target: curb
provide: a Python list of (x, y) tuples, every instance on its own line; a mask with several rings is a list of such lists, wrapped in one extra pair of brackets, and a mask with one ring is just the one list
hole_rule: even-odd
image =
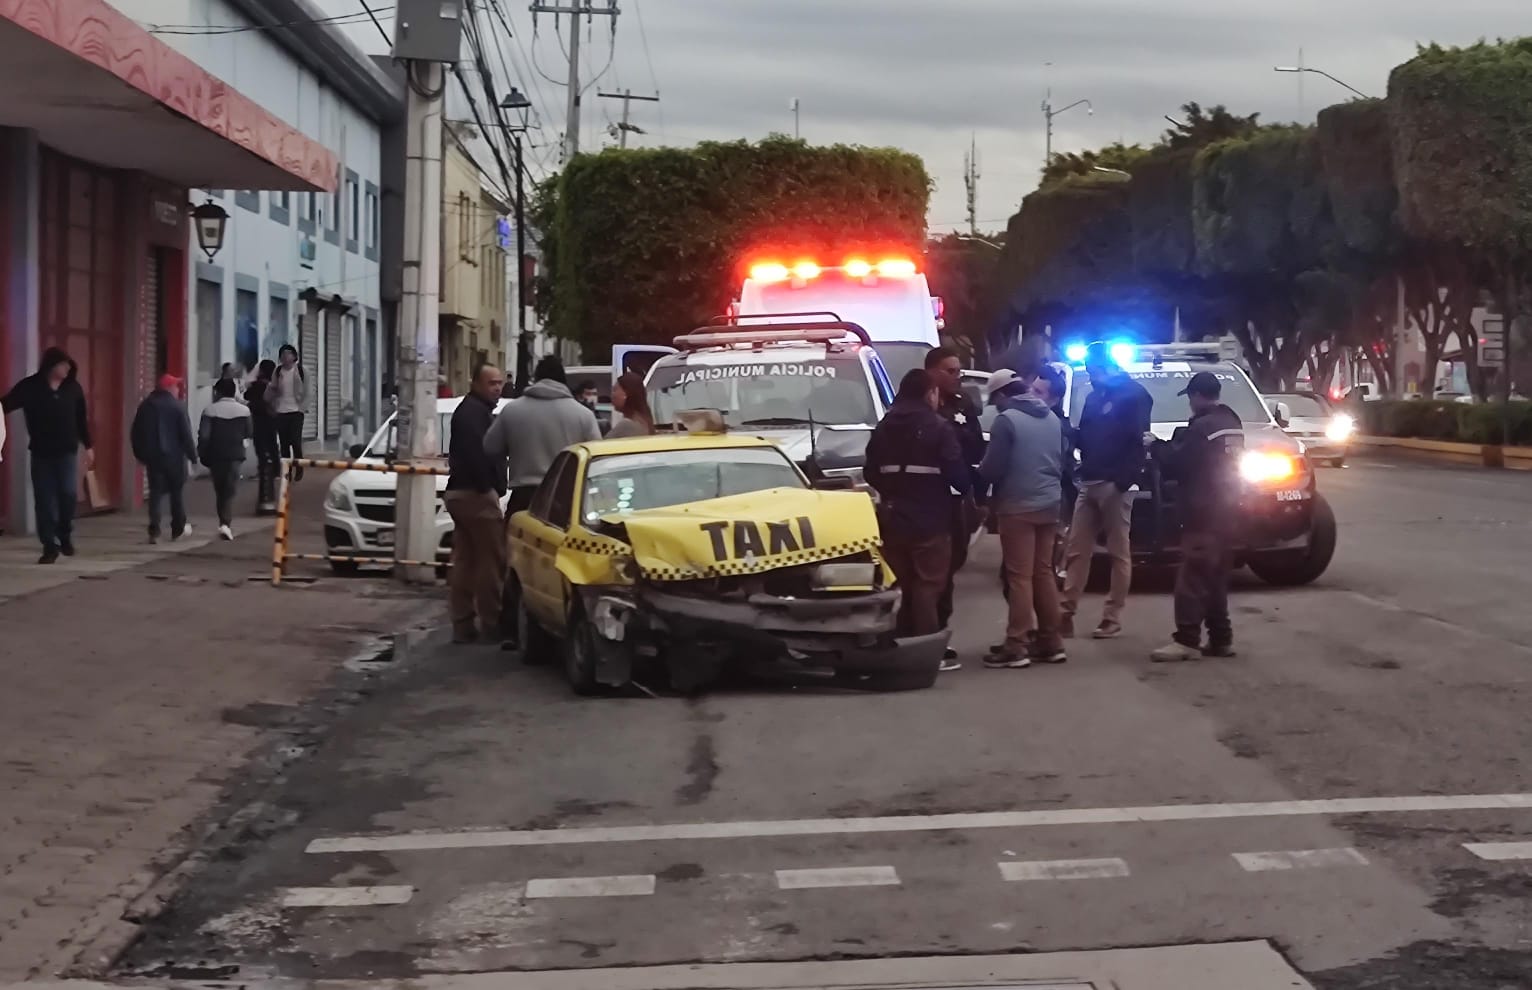
[(1357, 436), (1352, 441), (1355, 453), (1366, 455), (1398, 451), (1433, 462), (1523, 471), (1532, 471), (1532, 447), (1474, 444), (1424, 439)]

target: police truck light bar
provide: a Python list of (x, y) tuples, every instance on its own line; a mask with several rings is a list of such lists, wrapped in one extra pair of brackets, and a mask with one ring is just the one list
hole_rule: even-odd
[(762, 282), (782, 282), (790, 279), (796, 282), (806, 282), (820, 277), (823, 273), (837, 271), (852, 279), (887, 278), (907, 278), (915, 276), (919, 271), (917, 263), (909, 258), (891, 257), (874, 262), (861, 258), (850, 259), (840, 266), (821, 266), (817, 262), (806, 260), (797, 261), (791, 266), (773, 261), (755, 263), (749, 269), (749, 279)]

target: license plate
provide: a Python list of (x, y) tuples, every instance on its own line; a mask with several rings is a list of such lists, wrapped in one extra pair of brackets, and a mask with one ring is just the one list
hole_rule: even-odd
[(1305, 500), (1307, 493), (1302, 490), (1284, 490), (1276, 492), (1276, 500), (1280, 502), (1295, 502)]
[(376, 542), (379, 547), (392, 547), (394, 544), (394, 539), (395, 533), (391, 530), (386, 531), (379, 531), (376, 535)]

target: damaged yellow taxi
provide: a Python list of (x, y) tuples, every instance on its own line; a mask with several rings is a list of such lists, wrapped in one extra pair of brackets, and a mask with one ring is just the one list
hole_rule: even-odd
[(747, 435), (678, 433), (577, 444), (558, 455), (528, 509), (511, 516), (508, 527), (510, 580), (519, 583), (519, 635), (524, 655), (530, 662), (560, 661), (575, 692), (586, 695), (635, 683), (689, 693), (699, 691), (733, 668), (785, 668), (850, 686), (882, 690), (920, 689), (934, 683), (948, 635), (896, 639), (899, 594), (882, 556), (875, 509), (867, 494), (847, 489), (848, 479), (829, 479), (817, 489), (775, 443)]

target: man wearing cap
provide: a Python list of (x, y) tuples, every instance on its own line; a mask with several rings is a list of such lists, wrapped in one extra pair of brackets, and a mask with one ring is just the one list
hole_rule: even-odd
[[(953, 611), (955, 576), (967, 561), (970, 538), (980, 525), (985, 501), (985, 487), (977, 475), (977, 466), (984, 454), (985, 444), (979, 410), (965, 394), (962, 387), (962, 363), (956, 351), (949, 347), (941, 346), (927, 351), (923, 366), (938, 388), (941, 398), (936, 412), (950, 424), (965, 462), (969, 465), (969, 484), (962, 488), (955, 486), (951, 489), (949, 522), (952, 547), (948, 576), (938, 604), (941, 625), (947, 626)], [(944, 672), (962, 669), (955, 650), (948, 648), (941, 668)]]
[(1077, 474), (1079, 489), (1066, 552), (1066, 586), (1061, 605), (1063, 613), (1062, 630), (1066, 639), (1074, 635), (1073, 619), (1086, 583), (1098, 533), (1103, 533), (1111, 567), (1109, 591), (1100, 622), (1092, 636), (1098, 639), (1116, 638), (1122, 633), (1121, 617), (1131, 583), (1132, 569), (1130, 534), (1132, 501), (1128, 493), (1137, 482), (1144, 466), (1143, 438), (1151, 426), (1152, 397), (1119, 367), (1106, 344), (1099, 342), (1089, 345), (1084, 363), (1091, 385), (1074, 438), (1081, 457)]
[(196, 443), (192, 434), (186, 410), (179, 397), (181, 379), (167, 373), (159, 378), (157, 386), (140, 404), (133, 420), (130, 436), (134, 456), (145, 468), (149, 490), (147, 506), (149, 543), (157, 543), (160, 531), (162, 501), (168, 496), (170, 503), (172, 539), (179, 539), (191, 530), (187, 522), (183, 494), (189, 463), (197, 462)]
[[(1169, 442), (1156, 442), (1152, 451), (1165, 476), (1178, 481), (1182, 534), (1182, 556), (1174, 591), (1175, 633), (1171, 643), (1150, 654), (1155, 663), (1234, 656), (1232, 629), (1228, 606), (1228, 579), (1232, 568), (1231, 539), (1238, 519), (1241, 485), (1239, 462), (1245, 448), (1240, 416), (1220, 402), (1221, 382), (1212, 372), (1196, 372), (1179, 394), (1187, 396), (1193, 413), (1187, 426), (1179, 428)], [(1201, 631), (1206, 626), (1209, 638), (1206, 646), (1202, 646)]]

